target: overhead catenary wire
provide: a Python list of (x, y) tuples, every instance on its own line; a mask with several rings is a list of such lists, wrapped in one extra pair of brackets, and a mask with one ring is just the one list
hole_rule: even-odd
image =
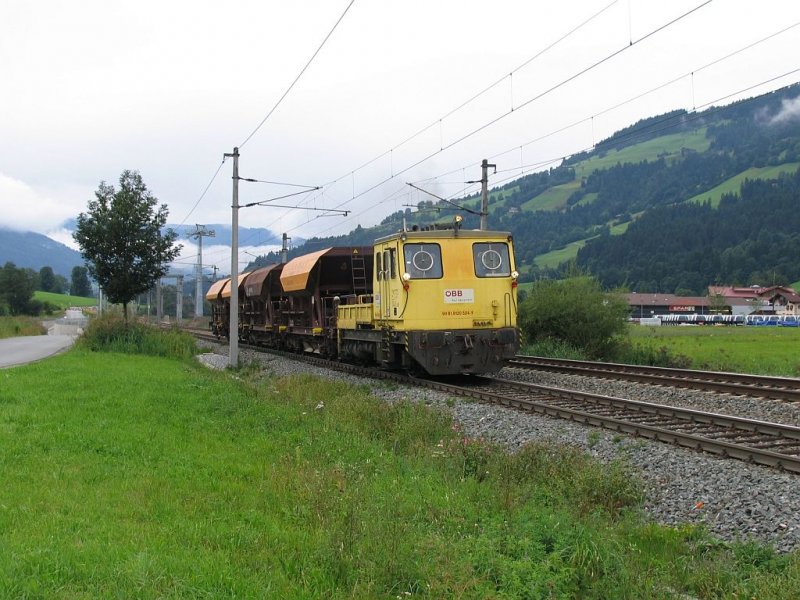
[[(355, 174), (373, 164), (379, 160), (388, 156), (393, 157), (393, 152), (437, 125), (441, 128), (442, 121), (466, 107), (517, 72), (526, 67), (559, 44), (567, 39), (608, 10), (620, 0), (614, 0), (600, 10), (596, 12), (553, 42), (526, 60), (520, 65), (491, 84), (464, 101), (441, 117), (407, 137), (384, 152), (363, 163), (359, 166), (324, 184), (322, 188), (328, 188), (347, 178), (354, 178)], [(395, 172), (392, 163), (390, 179), (400, 174)], [(355, 199), (355, 190), (352, 199)]]
[[(701, 118), (709, 113), (701, 114), (697, 111), (710, 107), (717, 103), (747, 92), (767, 84), (772, 83), (786, 77), (800, 73), (800, 67), (775, 76), (716, 98), (700, 105), (691, 113), (666, 118), (661, 121), (657, 121), (652, 125), (658, 125), (668, 121), (680, 122), (681, 118), (685, 118), (684, 122), (690, 122)], [(525, 173), (535, 172), (546, 166), (558, 163), (574, 155), (592, 150), (594, 146), (588, 146), (556, 157), (552, 157), (532, 164), (524, 166)], [(617, 140), (624, 141), (629, 141), (664, 131), (674, 128), (676, 124), (670, 124), (657, 129), (649, 129), (637, 130), (621, 136)], [(370, 210), (393, 199), (393, 195), (384, 199), (358, 213), (354, 213), (352, 218), (345, 221), (350, 221)], [(519, 166), (507, 171), (514, 171), (513, 175), (495, 182), (498, 185), (519, 178)], [(725, 110), (728, 106), (711, 107), (712, 114)], [(333, 228), (329, 226), (313, 235), (318, 236)], [(291, 229), (291, 231), (311, 222), (310, 220)], [(741, 100), (747, 102), (753, 101), (757, 98)], [(456, 197), (459, 192), (450, 195), (451, 199)], [(465, 195), (461, 200), (469, 198)]]
[[(563, 132), (620, 108), (655, 92), (663, 89), (685, 78), (709, 68), (776, 37), (800, 25), (799, 21), (778, 31), (759, 39), (714, 60), (648, 90), (637, 94), (591, 115), (587, 116), (554, 130), (500, 152), (489, 154), (488, 159), (495, 160), (501, 157)], [(416, 183), (426, 183), (432, 181), (443, 184), (439, 179), (479, 165), (479, 161), (447, 171), (435, 176), (417, 180)], [(517, 166), (512, 169), (505, 169), (497, 172), (507, 172), (516, 171), (521, 167)], [(594, 144), (583, 151), (587, 151), (594, 147)], [(692, 101), (693, 109), (697, 108)]]
[[(347, 205), (397, 177), (407, 172), (502, 120), (512, 114), (540, 99), (611, 60), (630, 49), (635, 47), (711, 3), (714, 0), (705, 0), (705, 1), (667, 22), (659, 26), (637, 39), (616, 50), (525, 101), (512, 110), (508, 110), (502, 113), (462, 136), (427, 155), (357, 194), (332, 208), (338, 209)], [(332, 229), (327, 227), (323, 232)], [(331, 183), (336, 183), (340, 178)]]
[(256, 127), (238, 146), (240, 150), (245, 146), (267, 121), (288, 95), (311, 64), (344, 18), (356, 0), (351, 0), (338, 19), (311, 57), (287, 89)]
[(178, 226), (183, 226), (203, 199), (207, 193), (220, 171), (225, 162), (225, 157), (223, 159), (208, 183), (199, 197), (192, 207), (186, 215), (179, 224)]

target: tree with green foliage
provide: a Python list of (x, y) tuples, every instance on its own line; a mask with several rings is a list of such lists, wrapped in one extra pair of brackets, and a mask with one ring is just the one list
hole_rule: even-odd
[(56, 283), (55, 278), (55, 274), (51, 266), (43, 266), (39, 272), (39, 290), (46, 292), (54, 292)]
[(71, 277), (71, 282), (69, 288), (69, 295), (81, 297), (92, 297), (93, 295), (90, 282), (88, 276), (88, 268), (77, 266), (72, 268)]
[(25, 314), (28, 309), (36, 287), (36, 276), (35, 272), (29, 270), (17, 268), (15, 264), (11, 262), (6, 262), (4, 266), (0, 271), (0, 303), (6, 306), (11, 315)]
[(534, 283), (519, 309), (519, 324), (527, 342), (539, 342), (549, 340), (560, 340), (596, 359), (610, 359), (624, 336), (629, 306), (619, 295), (604, 292), (595, 278), (581, 275), (562, 280), (541, 280)]
[(124, 170), (119, 179), (119, 191), (102, 181), (95, 195), (95, 199), (89, 202), (87, 213), (81, 213), (77, 220), (77, 228), (73, 236), (80, 247), (89, 271), (111, 302), (122, 304), (126, 323), (128, 318), (128, 305), (137, 295), (151, 288), (168, 270), (167, 264), (178, 256), (182, 246), (174, 244), (178, 234), (172, 229), (163, 230), (169, 211), (164, 203), (157, 207), (158, 201), (147, 188), (138, 171)]
[(55, 293), (62, 294), (68, 293), (70, 287), (68, 281), (63, 275), (55, 274), (55, 281), (53, 290)]

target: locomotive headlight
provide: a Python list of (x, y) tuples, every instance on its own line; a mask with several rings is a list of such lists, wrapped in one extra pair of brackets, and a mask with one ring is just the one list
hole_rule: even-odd
[(511, 274), (511, 276), (513, 280), (517, 280), (519, 277), (519, 272), (517, 271), (513, 271)]
[(407, 272), (405, 272), (404, 274), (403, 272), (402, 279), (407, 282), (411, 280), (411, 274)]

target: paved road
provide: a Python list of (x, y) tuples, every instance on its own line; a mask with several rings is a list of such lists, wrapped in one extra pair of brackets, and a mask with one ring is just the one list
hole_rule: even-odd
[(53, 355), (71, 346), (75, 337), (67, 335), (43, 335), (41, 336), (33, 336), (9, 338), (0, 340), (0, 368), (36, 361)]

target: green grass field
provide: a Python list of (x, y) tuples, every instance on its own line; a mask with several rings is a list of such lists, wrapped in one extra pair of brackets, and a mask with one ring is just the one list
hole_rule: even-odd
[(772, 166), (760, 168), (751, 168), (744, 171), (727, 180), (719, 185), (703, 193), (689, 199), (687, 202), (698, 203), (709, 201), (714, 208), (718, 207), (723, 194), (729, 193), (738, 194), (745, 179), (775, 179), (782, 173), (794, 173), (800, 167), (800, 163), (787, 163), (782, 165)]
[(565, 207), (568, 199), (573, 193), (579, 190), (581, 184), (579, 179), (568, 183), (552, 187), (540, 194), (522, 204), (521, 208), (526, 211), (536, 211), (538, 210), (551, 211), (559, 210)]
[(563, 248), (551, 251), (544, 254), (538, 255), (534, 258), (534, 262), (537, 266), (554, 268), (563, 262), (570, 260), (576, 257), (579, 250), (585, 245), (588, 240), (579, 240), (569, 244)]
[[(563, 248), (555, 250), (539, 255), (534, 258), (534, 262), (537, 266), (555, 268), (562, 263), (574, 259), (579, 251), (591, 238), (581, 240), (578, 240), (569, 244)], [(610, 231), (610, 235), (623, 235), (630, 225), (630, 221), (611, 226)]]
[(710, 143), (706, 136), (706, 128), (701, 128), (696, 131), (662, 136), (656, 139), (629, 146), (618, 151), (614, 150), (607, 152), (603, 157), (595, 157), (579, 162), (574, 166), (577, 179), (587, 178), (595, 170), (613, 167), (618, 163), (638, 163), (642, 161), (653, 161), (663, 156), (670, 160), (679, 156), (682, 149), (686, 148), (702, 152), (709, 148)]
[(665, 347), (675, 354), (685, 355), (692, 360), (692, 368), (800, 377), (800, 329), (773, 327), (664, 327), (630, 326), (631, 341), (636, 344), (655, 349)]
[(64, 310), (71, 307), (84, 307), (95, 306), (98, 301), (94, 298), (88, 298), (77, 296), (73, 296), (40, 291), (34, 292), (34, 299), (49, 303), (59, 307), (59, 309)]
[(751, 544), (720, 545), (692, 527), (663, 528), (644, 523), (635, 511), (639, 487), (621, 465), (603, 466), (577, 451), (537, 445), (511, 456), (483, 442), (465, 439), (448, 419), (421, 406), (401, 402), (392, 405), (372, 399), (366, 389), (306, 376), (278, 378), (254, 371), (211, 373), (183, 360), (73, 350), (43, 362), (3, 371), (0, 389), (0, 463), (4, 472), (0, 493), (0, 596), (8, 598), (407, 598), (557, 598), (728, 597), (791, 598), (800, 584), (800, 561)]

